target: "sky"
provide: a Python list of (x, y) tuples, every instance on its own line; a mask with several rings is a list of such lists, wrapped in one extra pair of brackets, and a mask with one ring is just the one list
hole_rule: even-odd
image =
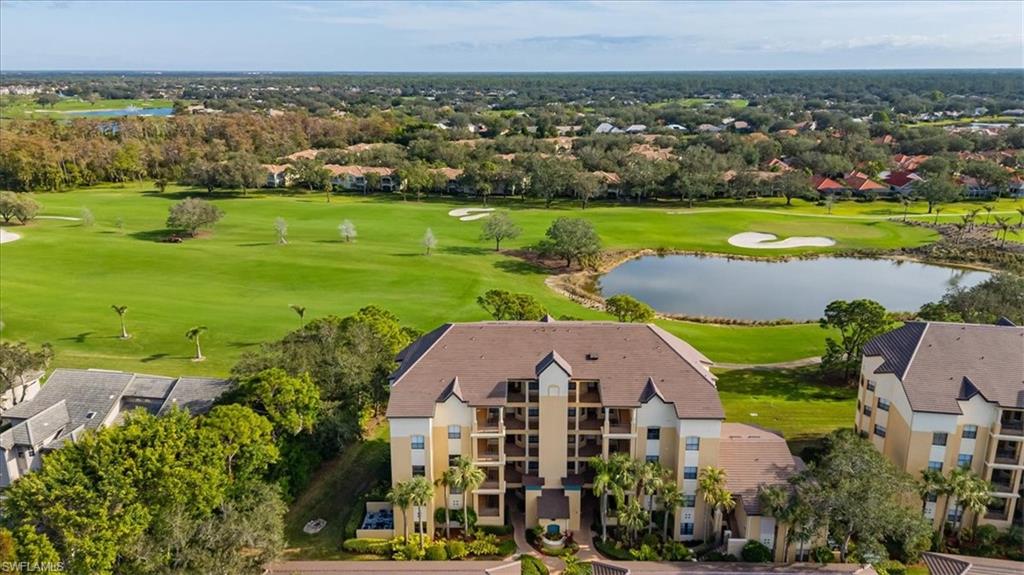
[(396, 2), (260, 1), (94, 2), (90, 1), (2, 0), (0, 4), (0, 70), (279, 71), (622, 71), (964, 68), (1024, 68), (1024, 1), (774, 2), (545, 2), (478, 2), (414, 1)]

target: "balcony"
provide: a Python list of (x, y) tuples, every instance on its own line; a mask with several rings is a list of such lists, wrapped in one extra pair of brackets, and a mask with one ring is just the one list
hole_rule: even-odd
[(525, 393), (521, 392), (514, 392), (510, 391), (507, 395), (507, 403), (526, 403), (526, 397)]
[(601, 400), (600, 399), (600, 393), (596, 390), (588, 390), (584, 389), (580, 391), (578, 399), (578, 403), (588, 403), (599, 404)]
[(481, 506), (477, 512), (478, 516), (483, 517), (496, 517), (500, 516), (500, 511), (498, 507), (493, 507)]
[(1018, 465), (1018, 457), (1016, 452), (1003, 452), (997, 451), (994, 456), (993, 463), (1001, 465)]
[(505, 442), (505, 453), (507, 457), (521, 457), (525, 456), (525, 448), (512, 442)]
[(506, 484), (521, 484), (523, 475), (520, 471), (518, 471), (513, 465), (509, 464), (505, 466), (505, 472)]
[(1019, 422), (1003, 423), (1000, 427), (999, 433), (1002, 435), (1019, 437), (1024, 436), (1024, 424), (1018, 421)]
[(525, 420), (519, 418), (515, 416), (508, 416), (505, 420), (505, 425), (507, 430), (516, 431), (521, 431), (525, 429)]
[(993, 493), (1009, 494), (1013, 492), (1013, 488), (1012, 484), (999, 482), (992, 482)]
[(603, 425), (603, 421), (598, 418), (587, 418), (579, 420), (579, 429), (586, 431), (600, 431)]
[(500, 435), (504, 434), (504, 424), (501, 412), (498, 408), (477, 409), (474, 419), (473, 435)]
[(579, 446), (577, 450), (570, 446), (568, 450), (568, 456), (575, 456), (581, 458), (587, 458), (602, 454), (601, 453), (601, 446), (597, 444), (584, 444)]
[(605, 429), (605, 434), (633, 434), (632, 422), (632, 414), (630, 410), (626, 409), (615, 409), (609, 411), (606, 422)]

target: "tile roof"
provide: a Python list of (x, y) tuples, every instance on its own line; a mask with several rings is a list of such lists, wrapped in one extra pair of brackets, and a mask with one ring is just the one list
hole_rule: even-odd
[(758, 515), (762, 513), (757, 494), (759, 486), (764, 485), (789, 486), (788, 480), (802, 470), (804, 465), (800, 458), (792, 455), (785, 440), (775, 433), (755, 426), (737, 423), (722, 423), (719, 448), (719, 465), (727, 472), (727, 487), (748, 515)]
[(844, 189), (843, 185), (828, 177), (816, 175), (812, 179), (812, 184), (815, 190), (820, 192), (823, 191), (831, 191)]
[(436, 404), (456, 376), (465, 402), (472, 406), (500, 406), (506, 403), (507, 380), (534, 380), (538, 363), (555, 352), (575, 380), (599, 380), (603, 405), (614, 407), (638, 407), (650, 380), (654, 382), (666, 401), (674, 404), (678, 418), (723, 419), (724, 414), (715, 386), (715, 379), (708, 369), (712, 362), (690, 345), (654, 325), (604, 322), (549, 321), (531, 322), (490, 322), (446, 324), (425, 335), (398, 354), (399, 367), (393, 375), (387, 417), (433, 417)]
[(926, 552), (922, 557), (931, 575), (1018, 575), (1024, 568), (1021, 562), (999, 559)]
[(958, 400), (967, 399), (976, 392), (988, 401), (996, 403), (1002, 407), (1024, 408), (1024, 327), (932, 322), (909, 322), (903, 326), (873, 339), (864, 346), (863, 355), (884, 358), (876, 373), (893, 373), (902, 383), (912, 409), (916, 411), (961, 414)]
[(915, 173), (910, 171), (893, 171), (883, 179), (889, 184), (896, 187), (901, 187), (914, 182), (923, 181), (923, 179)]

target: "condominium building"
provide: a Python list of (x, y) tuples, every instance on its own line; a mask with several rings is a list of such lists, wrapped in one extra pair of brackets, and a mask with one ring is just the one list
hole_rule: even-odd
[[(917, 477), (927, 468), (948, 472), (953, 467), (968, 467), (993, 484), (993, 501), (978, 522), (1007, 528), (1014, 520), (1020, 525), (1021, 476), (1024, 471), (1024, 329), (1002, 321), (999, 325), (978, 325), (930, 322), (910, 322), (864, 345), (855, 423), (858, 430), (899, 467)], [(948, 508), (951, 520), (955, 518), (956, 506), (934, 497), (925, 504), (925, 515), (940, 524), (942, 509)]]
[[(799, 460), (788, 453), (783, 438), (756, 427), (727, 425), (708, 358), (683, 341), (654, 325), (604, 322), (557, 321), (549, 318), (536, 322), (489, 322), (445, 325), (423, 336), (398, 355), (387, 414), (390, 421), (392, 476), (395, 483), (419, 475), (433, 481), (459, 456), (468, 457), (487, 474), (485, 483), (470, 495), (481, 525), (505, 524), (508, 510), (524, 514), (526, 527), (556, 525), (565, 530), (581, 529), (581, 507), (591, 491), (593, 474), (586, 461), (593, 456), (610, 457), (621, 452), (641, 461), (657, 461), (672, 472), (685, 497), (684, 505), (675, 511), (672, 532), (677, 539), (704, 538), (706, 510), (696, 489), (699, 470), (708, 466), (769, 464), (774, 473), (760, 474), (764, 482), (782, 484), (799, 468)], [(744, 537), (756, 515), (757, 535), (772, 538), (774, 524), (762, 524), (756, 502), (757, 477), (726, 469), (740, 483), (743, 517), (729, 525), (735, 537)], [(446, 505), (440, 488), (429, 508), (415, 510), (414, 517), (433, 529), (433, 511)], [(451, 508), (462, 508), (464, 494), (456, 493), (447, 502)], [(771, 446), (770, 455), (760, 456), (749, 445)], [(725, 443), (735, 450), (723, 455)]]

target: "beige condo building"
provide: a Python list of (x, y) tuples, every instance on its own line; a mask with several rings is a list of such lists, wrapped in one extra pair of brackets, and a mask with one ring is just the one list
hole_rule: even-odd
[[(487, 322), (444, 325), (422, 337), (398, 355), (387, 414), (390, 422), (392, 479), (396, 483), (420, 474), (432, 482), (459, 456), (468, 457), (487, 474), (485, 483), (470, 495), (481, 525), (505, 524), (507, 513), (523, 513), (526, 527), (556, 525), (571, 532), (590, 525), (581, 525), (582, 509), (591, 493), (593, 474), (586, 462), (591, 457), (625, 453), (638, 460), (657, 461), (671, 470), (686, 500), (673, 514), (672, 535), (677, 539), (704, 538), (706, 510), (696, 490), (699, 469), (728, 464), (729, 484), (741, 503), (726, 523), (734, 538), (757, 538), (771, 546), (775, 520), (760, 513), (755, 492), (760, 483), (784, 484), (801, 466), (779, 435), (751, 426), (726, 423), (708, 358), (683, 341), (654, 325), (605, 322), (555, 321), (549, 317), (537, 322)], [(430, 507), (416, 510), (413, 516), (432, 531), (434, 510), (446, 505), (440, 487)], [(454, 509), (465, 506), (464, 493), (455, 493), (446, 502)], [(402, 514), (395, 514), (396, 532), (401, 530)]]
[[(855, 423), (857, 430), (898, 466), (916, 477), (929, 468), (947, 472), (957, 466), (970, 468), (993, 484), (992, 502), (978, 522), (1004, 528), (1021, 522), (1021, 477), (1024, 472), (1024, 328), (1003, 322), (997, 326), (930, 322), (910, 322), (873, 340), (864, 346)], [(938, 525), (944, 508), (949, 508), (949, 520), (954, 519), (955, 505), (946, 506), (941, 497), (926, 502), (924, 514)], [(975, 518), (967, 516), (967, 524)]]

